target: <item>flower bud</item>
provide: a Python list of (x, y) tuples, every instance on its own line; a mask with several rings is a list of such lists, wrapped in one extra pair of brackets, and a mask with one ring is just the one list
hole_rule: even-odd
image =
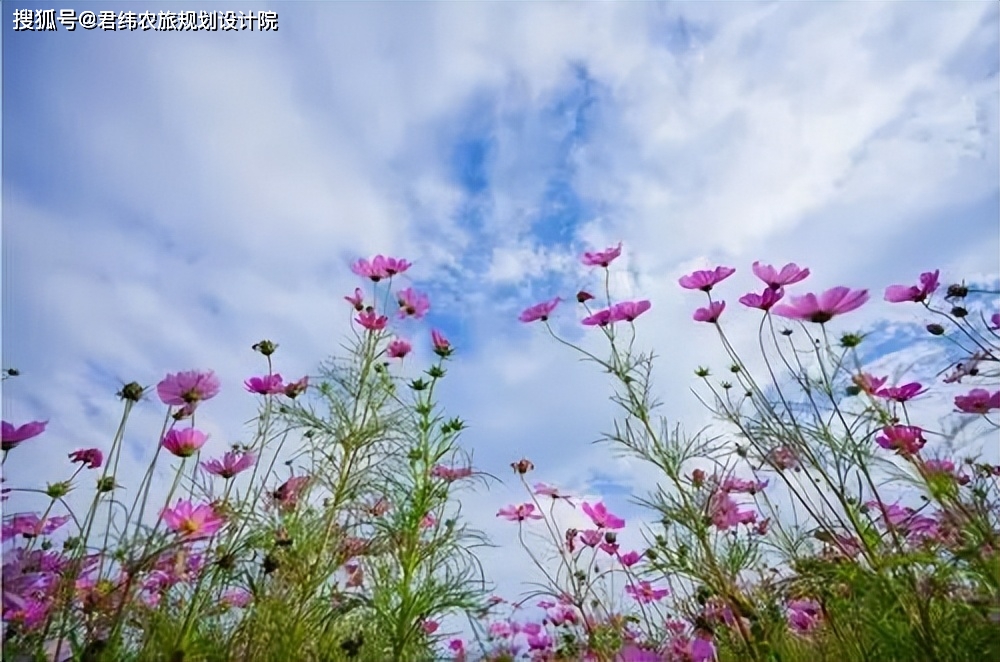
[(262, 340), (252, 345), (252, 349), (260, 353), (265, 356), (271, 356), (276, 350), (278, 346), (277, 344), (269, 340)]
[(63, 482), (49, 483), (46, 490), (46, 495), (53, 499), (58, 499), (64, 497), (71, 489), (71, 485), (69, 481), (61, 481)]
[(584, 303), (590, 300), (594, 299), (594, 296), (588, 292), (582, 290), (577, 293), (576, 298), (579, 303)]
[(935, 323), (931, 323), (926, 326), (926, 330), (932, 335), (937, 336), (943, 335), (945, 333), (945, 329), (942, 325)]
[(511, 464), (511, 466), (517, 474), (523, 475), (532, 470), (534, 466), (532, 462), (523, 458), (519, 461)]
[(948, 286), (946, 298), (963, 298), (967, 296), (968, 292), (968, 288), (963, 284), (953, 284)]
[(117, 395), (124, 400), (128, 400), (134, 402), (138, 402), (142, 397), (144, 390), (142, 386), (136, 382), (131, 382), (124, 385)]
[(961, 306), (956, 306), (951, 309), (951, 315), (958, 318), (962, 318), (967, 317), (968, 313), (967, 309)]

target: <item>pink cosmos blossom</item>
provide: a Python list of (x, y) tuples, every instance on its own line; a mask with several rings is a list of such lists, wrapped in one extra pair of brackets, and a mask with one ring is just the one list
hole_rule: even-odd
[(291, 509), (297, 506), (299, 497), (306, 487), (310, 482), (310, 476), (292, 476), (275, 490), (272, 494), (274, 501), (281, 507), (286, 510)]
[(307, 390), (308, 386), (308, 376), (305, 376), (294, 382), (287, 383), (284, 388), (284, 394), (285, 396), (293, 399)]
[(578, 533), (578, 536), (581, 542), (585, 545), (592, 548), (597, 547), (603, 537), (599, 531), (595, 529), (586, 530)]
[(670, 594), (667, 588), (659, 589), (654, 589), (649, 581), (640, 581), (638, 586), (630, 584), (624, 590), (639, 602), (645, 604), (660, 600)]
[(958, 410), (965, 413), (978, 414), (985, 414), (993, 409), (1000, 409), (1000, 389), (991, 395), (986, 389), (976, 388), (965, 395), (955, 396), (954, 401), (955, 405)]
[(163, 438), (161, 442), (162, 446), (177, 457), (188, 457), (192, 455), (204, 445), (208, 438), (206, 434), (193, 428), (187, 428), (182, 430), (174, 429), (169, 430)]
[(412, 349), (411, 344), (405, 340), (401, 339), (395, 339), (389, 343), (387, 352), (389, 357), (403, 359)]
[(748, 307), (760, 309), (766, 311), (770, 310), (775, 304), (783, 298), (784, 294), (784, 289), (773, 289), (767, 288), (761, 294), (749, 293), (739, 298), (739, 302)]
[(746, 480), (733, 476), (729, 476), (723, 482), (719, 489), (729, 493), (745, 493), (753, 495), (761, 491), (767, 486), (769, 481)]
[(920, 383), (913, 382), (897, 387), (889, 387), (878, 390), (875, 394), (880, 397), (902, 403), (926, 392)]
[(796, 469), (800, 467), (800, 462), (796, 452), (791, 448), (787, 446), (781, 446), (771, 450), (767, 456), (768, 462), (774, 467), (778, 469)]
[(642, 561), (642, 555), (637, 551), (633, 550), (624, 554), (620, 554), (618, 558), (621, 563), (624, 567), (631, 567)]
[(202, 401), (210, 399), (219, 393), (221, 386), (220, 382), (213, 371), (187, 371), (168, 375), (157, 384), (157, 393), (164, 404), (175, 406), (194, 405)]
[(956, 470), (955, 464), (952, 461), (943, 459), (929, 459), (923, 461), (923, 468), (927, 476), (947, 476), (959, 484), (964, 485), (970, 482), (970, 477)]
[(828, 322), (835, 316), (855, 310), (868, 301), (869, 297), (867, 290), (861, 290), (853, 291), (843, 286), (829, 289), (818, 296), (811, 293), (791, 299), (791, 303), (778, 305), (773, 308), (773, 313), (779, 316), (822, 324)]
[(400, 309), (399, 316), (402, 318), (409, 316), (419, 319), (423, 317), (431, 309), (429, 298), (426, 294), (417, 291), (412, 288), (407, 288), (397, 293), (397, 298)]
[(357, 316), (354, 320), (363, 327), (371, 331), (378, 331), (384, 329), (388, 322), (388, 317), (382, 315), (378, 315), (374, 310), (366, 310)]
[(802, 269), (793, 263), (786, 264), (779, 272), (772, 265), (764, 265), (757, 261), (752, 264), (752, 272), (767, 285), (769, 290), (780, 290), (782, 287), (800, 282), (810, 275), (810, 271), (808, 268)]
[(926, 442), (922, 435), (922, 428), (915, 426), (907, 426), (898, 425), (894, 426), (887, 426), (882, 429), (883, 434), (875, 438), (878, 445), (889, 450), (895, 450), (902, 455), (914, 455), (920, 451)]
[(741, 512), (737, 503), (726, 492), (718, 491), (711, 497), (709, 504), (709, 514), (714, 525), (720, 530), (726, 530), (740, 524), (753, 524), (756, 520), (756, 512), (750, 510)]
[(633, 643), (627, 643), (621, 648), (614, 662), (661, 662), (662, 658), (660, 654), (655, 651), (641, 648)]
[(922, 273), (919, 277), (920, 286), (893, 285), (886, 288), (884, 297), (887, 302), (897, 303), (900, 302), (922, 302), (939, 287), (939, 270), (934, 271)]
[(709, 292), (716, 285), (736, 272), (734, 268), (720, 266), (713, 270), (704, 270), (696, 271), (679, 279), (680, 286), (686, 289), (698, 290)]
[(600, 252), (585, 252), (581, 260), (584, 265), (589, 266), (599, 266), (607, 268), (611, 262), (620, 256), (622, 248), (622, 241), (615, 247), (610, 247)]
[(0, 542), (4, 542), (18, 535), (28, 539), (43, 535), (48, 535), (69, 521), (70, 516), (57, 516), (41, 518), (32, 513), (15, 515), (2, 525), (2, 533), (0, 533)]
[(599, 326), (603, 327), (614, 322), (611, 309), (604, 309), (585, 318), (580, 322), (584, 325), (591, 326)]
[(713, 323), (717, 323), (719, 318), (723, 312), (726, 305), (725, 301), (712, 301), (708, 307), (698, 308), (693, 315), (693, 321)]
[(443, 358), (449, 356), (453, 351), (449, 341), (442, 333), (436, 330), (432, 330), (431, 334), (434, 353)]
[(434, 620), (426, 620), (421, 623), (422, 629), (426, 634), (431, 635), (438, 630), (439, 626), (438, 622)]
[(599, 546), (600, 549), (610, 556), (616, 557), (619, 550), (619, 545), (616, 543), (611, 543), (604, 541)]
[(268, 375), (252, 377), (245, 381), (246, 390), (253, 393), (264, 395), (281, 394), (285, 389), (282, 378), (280, 374), (276, 373)]
[(1000, 330), (1000, 312), (992, 314), (990, 319), (992, 325), (991, 330)]
[(100, 468), (103, 462), (103, 454), (99, 449), (95, 448), (77, 450), (69, 454), (69, 459), (73, 462), (79, 462), (89, 468), (94, 469)]
[(881, 389), (888, 379), (887, 377), (875, 377), (867, 373), (862, 373), (852, 377), (852, 382), (862, 391), (868, 394), (875, 395), (877, 391)]
[(800, 634), (804, 634), (813, 630), (819, 625), (822, 618), (822, 609), (820, 604), (816, 601), (812, 599), (799, 599), (788, 602), (788, 624), (795, 631)]
[(5, 451), (9, 451), (24, 441), (39, 435), (44, 431), (47, 425), (48, 421), (33, 421), (17, 427), (3, 420), (0, 424), (0, 448)]
[(554, 641), (552, 637), (545, 631), (540, 631), (536, 633), (529, 633), (526, 638), (529, 650), (542, 651), (550, 649), (553, 645)]
[(222, 596), (220, 600), (222, 604), (229, 607), (244, 608), (252, 601), (252, 594), (247, 590), (239, 588), (227, 590)]
[(564, 624), (574, 624), (578, 622), (577, 611), (572, 605), (560, 604), (552, 607), (547, 610), (547, 616), (554, 626), (558, 627)]
[(434, 526), (437, 522), (436, 517), (431, 513), (427, 513), (421, 518), (420, 525), (421, 528), (430, 528)]
[(691, 641), (688, 653), (692, 662), (711, 662), (716, 659), (716, 650), (710, 634), (700, 634)]
[(363, 293), (361, 288), (355, 288), (354, 295), (352, 296), (345, 296), (344, 299), (350, 303), (351, 303), (355, 310), (359, 312), (363, 311), (365, 307), (363, 301)]
[(551, 313), (561, 301), (561, 297), (556, 297), (549, 301), (536, 304), (524, 310), (520, 315), (518, 319), (524, 323), (530, 323), (536, 321), (547, 321)]
[(179, 500), (175, 508), (166, 508), (162, 511), (161, 518), (169, 528), (187, 538), (212, 536), (220, 530), (226, 521), (208, 504), (203, 504), (196, 506), (189, 500)]
[(565, 499), (570, 506), (574, 505), (570, 497), (561, 493), (557, 488), (548, 485), (544, 483), (536, 483), (534, 486), (534, 491), (536, 495), (548, 496), (555, 500), (560, 499)]
[(448, 482), (451, 482), (471, 476), (473, 472), (472, 467), (449, 467), (442, 465), (435, 465), (432, 469), (431, 474), (435, 477), (440, 478)]
[(627, 301), (616, 304), (610, 309), (610, 314), (612, 322), (621, 321), (627, 321), (632, 322), (640, 315), (650, 309), (651, 305), (650, 301), (645, 300), (639, 301)]
[(526, 503), (517, 506), (511, 505), (501, 509), (497, 513), (497, 517), (501, 517), (511, 521), (523, 521), (527, 519), (532, 519), (536, 520), (543, 519), (543, 516), (534, 512), (536, 506)]
[(942, 380), (946, 383), (961, 383), (961, 379), (967, 376), (974, 376), (978, 374), (979, 370), (979, 363), (989, 356), (984, 352), (977, 351), (972, 354), (967, 361), (958, 363), (950, 374)]
[(624, 520), (610, 513), (603, 502), (599, 502), (592, 506), (586, 502), (582, 502), (582, 508), (583, 512), (590, 517), (596, 527), (617, 530), (624, 528), (625, 524)]
[(376, 255), (372, 261), (372, 268), (382, 273), (389, 277), (406, 272), (412, 265), (407, 260), (380, 255)]
[(226, 452), (221, 460), (213, 459), (203, 462), (201, 466), (209, 473), (228, 479), (252, 467), (256, 461), (256, 456), (250, 453)]
[(586, 291), (580, 289), (576, 296), (577, 301), (582, 304), (586, 303), (586, 302), (595, 298), (593, 295)]

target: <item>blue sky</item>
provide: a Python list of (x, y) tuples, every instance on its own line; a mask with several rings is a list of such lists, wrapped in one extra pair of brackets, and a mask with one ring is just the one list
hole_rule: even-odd
[[(663, 356), (657, 377), (669, 417), (694, 430), (709, 420), (690, 392), (693, 367), (722, 361), (714, 334), (688, 320), (699, 299), (675, 286), (680, 274), (721, 262), (740, 269), (724, 288), (733, 338), (750, 342), (756, 317), (737, 308), (735, 298), (755, 286), (749, 264), (797, 262), (812, 269), (809, 292), (840, 284), (871, 288), (874, 301), (851, 318), (852, 326), (902, 329), (921, 320), (913, 309), (880, 304), (882, 288), (939, 267), (947, 279), (994, 283), (1000, 273), (1000, 188), (998, 184), (998, 9), (994, 3), (544, 3), (241, 3), (205, 4), (206, 9), (276, 9), (280, 28), (275, 33), (14, 33), (9, 16), (3, 27), (3, 363), (24, 373), (3, 388), (3, 420), (51, 420), (48, 433), (13, 453), (6, 466), (9, 484), (63, 479), (67, 467), (51, 461), (79, 447), (110, 443), (119, 412), (114, 393), (123, 381), (153, 384), (168, 372), (213, 367), (223, 379), (223, 393), (203, 412), (214, 452), (248, 436), (243, 426), (257, 406), (241, 383), (262, 368), (250, 345), (265, 337), (279, 342), (278, 367), (284, 375), (311, 374), (348, 331), (344, 296), (357, 285), (349, 261), (381, 252), (413, 260), (412, 283), (432, 296), (430, 323), (449, 332), (460, 351), (443, 390), (444, 404), (471, 424), (464, 441), (483, 470), (506, 477), (508, 463), (526, 454), (538, 467), (537, 477), (577, 493), (600, 494), (633, 521), (643, 515), (627, 498), (654, 484), (650, 472), (589, 443), (611, 427), (610, 385), (596, 371), (515, 318), (526, 305), (595, 285), (600, 274), (578, 264), (579, 253), (625, 242), (611, 279), (619, 295), (654, 301), (638, 330)], [(486, 566), (509, 593), (525, 567), (499, 563), (511, 555), (509, 530), (492, 518), (497, 508), (522, 497), (512, 485), (465, 496), (465, 510), (498, 538)], [(163, 410), (151, 399), (140, 407), (127, 438), (137, 463), (151, 455)], [(602, 345), (580, 328), (571, 305), (556, 315), (555, 326), (593, 349)], [(78, 11), (109, 7), (71, 2)]]

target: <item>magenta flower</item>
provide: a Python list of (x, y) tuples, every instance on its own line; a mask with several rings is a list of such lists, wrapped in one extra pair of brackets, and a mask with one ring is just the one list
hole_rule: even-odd
[(637, 551), (633, 550), (621, 555), (618, 557), (621, 564), (626, 567), (631, 567), (642, 561), (642, 555)]
[(437, 478), (440, 478), (448, 482), (453, 482), (470, 476), (474, 473), (471, 467), (449, 467), (439, 464), (432, 467), (431, 475)]
[(897, 426), (885, 426), (881, 435), (876, 438), (878, 445), (889, 450), (895, 450), (902, 455), (914, 455), (920, 451), (926, 442), (922, 435), (922, 428), (915, 426)]
[(822, 609), (820, 605), (817, 601), (810, 599), (799, 599), (788, 602), (788, 623), (791, 628), (800, 634), (804, 634), (810, 632), (818, 626), (822, 618)]
[(728, 476), (722, 483), (719, 489), (728, 493), (745, 493), (753, 495), (767, 487), (769, 480), (762, 481), (741, 479), (735, 476)]
[(614, 322), (611, 309), (604, 309), (587, 317), (582, 320), (582, 325), (593, 326), (599, 326), (603, 327)]
[(779, 316), (822, 324), (831, 320), (834, 316), (855, 310), (868, 301), (869, 297), (867, 290), (861, 290), (853, 291), (843, 286), (830, 289), (818, 296), (812, 293), (797, 297), (793, 297), (790, 304), (782, 304), (774, 307), (773, 313)]
[(219, 393), (222, 384), (212, 370), (206, 372), (196, 371), (190, 371), (168, 374), (162, 381), (157, 384), (157, 393), (164, 404), (176, 406), (194, 405), (201, 401), (210, 399)]
[(878, 390), (875, 394), (880, 397), (902, 403), (926, 392), (920, 383), (913, 382), (897, 387), (889, 387)]
[(853, 383), (862, 391), (870, 395), (875, 395), (877, 391), (881, 389), (887, 381), (888, 377), (875, 377), (867, 373), (862, 373), (852, 377)]
[(0, 534), (0, 542), (4, 542), (19, 535), (26, 539), (50, 534), (70, 520), (70, 516), (61, 516), (41, 518), (32, 513), (15, 515), (3, 525)]
[(350, 303), (351, 303), (355, 310), (359, 312), (364, 311), (363, 294), (361, 288), (355, 288), (354, 296), (345, 296), (344, 299)]
[(802, 269), (793, 263), (786, 264), (779, 272), (772, 265), (763, 265), (759, 262), (755, 261), (752, 266), (752, 272), (766, 284), (770, 290), (778, 290), (785, 286), (800, 282), (810, 275), (810, 271), (808, 268)]
[(73, 462), (78, 462), (92, 469), (100, 468), (103, 462), (103, 454), (99, 449), (95, 448), (77, 450), (69, 454), (69, 459)]
[(405, 340), (401, 339), (395, 339), (389, 343), (387, 352), (389, 357), (403, 359), (412, 349), (411, 344)]
[(519, 316), (519, 321), (526, 323), (530, 323), (536, 321), (547, 321), (549, 316), (561, 301), (561, 297), (556, 297), (550, 301), (538, 303), (524, 310)]
[(181, 457), (188, 457), (192, 455), (202, 447), (207, 439), (207, 434), (193, 428), (187, 428), (182, 430), (172, 429), (167, 432), (161, 442), (163, 447), (176, 456)]
[(426, 634), (431, 635), (437, 631), (439, 627), (439, 622), (432, 620), (426, 620), (421, 623), (421, 627)]
[(227, 607), (244, 608), (252, 601), (252, 594), (245, 589), (236, 588), (227, 590), (221, 597), (221, 603)]
[(599, 266), (607, 268), (611, 262), (620, 256), (622, 248), (622, 243), (620, 242), (616, 247), (610, 247), (600, 252), (585, 252), (581, 260), (584, 265), (589, 266)]
[(991, 323), (992, 325), (991, 330), (1000, 330), (1000, 313), (994, 313), (991, 317)]
[(708, 292), (716, 285), (736, 272), (734, 268), (720, 266), (713, 270), (704, 270), (696, 271), (679, 279), (679, 283), (683, 288)]
[(698, 308), (693, 315), (694, 321), (712, 323), (717, 323), (726, 306), (725, 301), (712, 301), (708, 307)]
[(614, 662), (661, 662), (664, 658), (656, 651), (644, 649), (633, 643), (627, 643), (621, 648)]
[(711, 662), (716, 659), (716, 650), (714, 644), (709, 635), (699, 635), (691, 641), (689, 653), (692, 662)]
[(45, 431), (48, 421), (33, 421), (17, 427), (3, 420), (0, 424), (0, 448), (5, 451), (9, 451), (24, 441), (39, 435)]
[(714, 525), (720, 530), (725, 530), (740, 524), (753, 524), (756, 520), (756, 511), (740, 511), (737, 503), (725, 491), (716, 491), (709, 501), (710, 517)]
[(650, 309), (651, 305), (650, 301), (644, 300), (634, 302), (628, 301), (617, 303), (610, 310), (611, 322), (622, 321), (627, 321), (632, 322), (640, 315)]
[(775, 304), (783, 298), (785, 290), (766, 288), (762, 294), (749, 293), (739, 298), (739, 302), (748, 307), (760, 309), (766, 311), (770, 310)]
[(536, 495), (541, 495), (548, 496), (554, 500), (563, 499), (572, 506), (574, 505), (571, 500), (571, 497), (563, 494), (556, 488), (543, 483), (536, 483), (534, 486), (534, 491)]
[(939, 287), (939, 270), (934, 271), (922, 273), (919, 277), (920, 284), (915, 286), (897, 285), (893, 285), (886, 288), (884, 297), (886, 301), (895, 303), (902, 302), (922, 302)]
[(372, 261), (372, 269), (389, 277), (402, 273), (409, 269), (412, 265), (407, 260), (394, 258), (381, 255), (376, 255)]
[(378, 331), (384, 329), (388, 322), (388, 318), (382, 315), (378, 315), (374, 310), (367, 310), (359, 314), (355, 321), (363, 327), (371, 331)]
[(271, 495), (275, 502), (282, 508), (286, 510), (295, 508), (302, 493), (311, 481), (309, 476), (292, 476), (275, 490)]
[(252, 467), (256, 461), (256, 457), (251, 453), (226, 452), (221, 460), (213, 459), (203, 462), (201, 466), (209, 473), (228, 479)]
[(270, 395), (283, 393), (285, 388), (281, 375), (277, 373), (258, 377), (252, 377), (245, 381), (246, 390), (253, 393), (264, 395)]
[(162, 511), (161, 518), (169, 528), (187, 538), (204, 537), (213, 535), (221, 529), (225, 521), (214, 509), (211, 505), (205, 504), (194, 506), (190, 500), (179, 500), (175, 508), (166, 508)]
[(965, 395), (955, 396), (954, 402), (957, 409), (964, 413), (979, 414), (985, 414), (993, 409), (1000, 409), (1000, 390), (991, 395), (986, 389), (975, 388)]
[(400, 309), (400, 318), (411, 316), (417, 319), (422, 318), (430, 309), (430, 302), (428, 296), (411, 288), (407, 288), (396, 293)]
[(578, 537), (583, 544), (589, 547), (593, 548), (598, 546), (603, 538), (601, 532), (595, 529), (579, 532)]
[(616, 530), (624, 528), (625, 524), (624, 520), (610, 513), (603, 502), (599, 502), (592, 506), (586, 502), (582, 502), (582, 508), (583, 512), (590, 517), (596, 527)]
[(374, 282), (378, 282), (384, 278), (388, 278), (390, 275), (387, 270), (386, 258), (380, 255), (374, 258), (370, 261), (366, 259), (360, 259), (351, 266), (351, 270), (356, 274), (362, 277), (368, 278)]
[(436, 330), (432, 330), (431, 335), (434, 353), (443, 358), (450, 356), (453, 350), (448, 339), (440, 332)]
[(927, 476), (946, 476), (961, 485), (967, 484), (970, 480), (969, 476), (959, 472), (956, 468), (954, 462), (944, 459), (929, 459), (923, 461), (923, 467)]
[(660, 600), (670, 594), (667, 588), (660, 589), (656, 589), (647, 581), (640, 581), (638, 585), (630, 584), (624, 590), (640, 603), (646, 604)]
[(510, 505), (497, 511), (497, 517), (501, 517), (511, 521), (523, 521), (527, 519), (543, 519), (543, 516), (534, 512), (535, 506), (532, 504), (527, 503), (516, 506)]

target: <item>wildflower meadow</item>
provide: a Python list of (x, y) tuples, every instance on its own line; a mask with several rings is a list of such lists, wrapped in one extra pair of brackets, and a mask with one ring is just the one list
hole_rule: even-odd
[[(551, 339), (551, 350), (603, 373), (617, 413), (602, 432), (601, 452), (638, 461), (656, 476), (651, 488), (632, 495), (650, 516), (651, 527), (628, 521), (602, 498), (572, 494), (546, 476), (554, 469), (515, 455), (503, 476), (475, 464), (475, 423), (448, 409), (439, 388), (463, 353), (440, 329), (421, 326), (432, 300), (399, 277), (418, 268), (405, 259), (378, 255), (353, 262), (358, 287), (321, 304), (342, 308), (344, 342), (310, 375), (288, 375), (276, 340), (257, 341), (258, 373), (228, 376), (186, 366), (121, 386), (121, 422), (102, 439), (52, 462), (62, 464), (65, 480), (38, 485), (30, 474), (4, 474), (3, 499), (21, 491), (45, 498), (43, 509), (3, 513), (3, 658), (14, 661), (340, 661), (506, 660), (620, 662), (954, 662), (1000, 659), (1000, 465), (953, 450), (959, 437), (995, 444), (1000, 434), (1000, 319), (996, 292), (974, 288), (957, 275), (928, 270), (901, 284), (857, 283), (811, 291), (809, 267), (755, 263), (694, 271), (675, 284), (690, 306), (689, 324), (719, 340), (714, 366), (690, 374), (691, 386), (715, 422), (705, 431), (686, 430), (683, 410), (659, 399), (652, 377), (658, 358), (638, 337), (658, 342), (663, 331), (643, 323), (656, 301), (620, 298), (609, 274), (625, 248), (620, 244), (580, 255), (576, 267), (597, 277), (604, 286), (525, 304), (519, 321)], [(906, 381), (874, 364), (865, 349), (878, 339), (852, 325), (852, 312), (875, 306), (909, 306), (926, 318), (926, 333), (948, 357), (935, 381)], [(493, 543), (462, 510), (465, 494), (487, 493), (499, 481), (523, 486), (521, 500), (496, 503), (496, 516), (545, 581), (523, 586), (521, 593), (498, 595), (476, 556)], [(249, 435), (228, 447), (199, 427), (199, 418), (226, 385), (239, 382), (259, 406)], [(2, 421), (2, 458), (48, 442), (47, 420)], [(125, 436), (145, 438), (157, 450), (143, 475), (122, 472)], [(738, 306), (760, 316), (757, 336), (747, 347), (727, 333), (727, 317)], [(138, 405), (162, 408), (161, 429), (133, 429), (132, 413)], [(597, 353), (560, 335), (557, 319), (602, 339)], [(735, 293), (726, 281), (738, 268), (753, 272), (759, 288)], [(5, 365), (4, 390), (19, 389), (17, 368)], [(567, 511), (587, 522), (585, 528), (564, 526)], [(631, 528), (645, 543), (634, 547), (621, 542)], [(164, 468), (170, 477), (163, 500), (157, 482)], [(921, 414), (936, 402), (944, 418)]]

